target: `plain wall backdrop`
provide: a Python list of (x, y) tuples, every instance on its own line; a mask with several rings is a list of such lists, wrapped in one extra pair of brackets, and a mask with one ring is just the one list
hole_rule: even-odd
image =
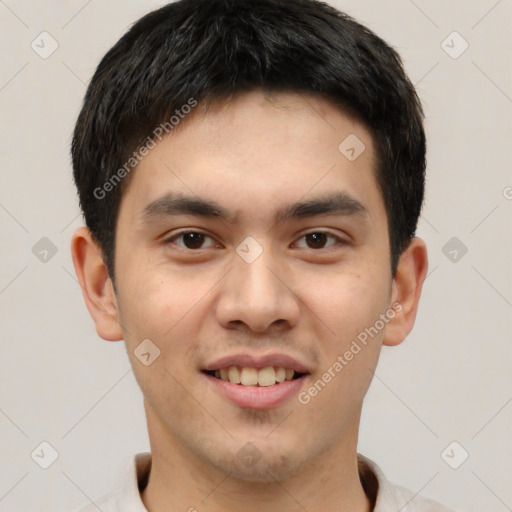
[[(428, 243), (430, 266), (414, 331), (401, 346), (385, 349), (366, 400), (362, 420), (359, 451), (379, 463), (389, 479), (459, 510), (497, 512), (512, 510), (512, 337), (512, 1), (340, 0), (329, 2), (367, 25), (398, 50), (424, 104), (428, 142), (428, 179), (426, 203), (418, 232)], [(83, 224), (72, 179), (69, 149), (71, 134), (87, 84), (102, 56), (138, 17), (165, 3), (152, 0), (56, 0), (52, 1), (0, 0), (0, 157), (0, 225), (1, 247), (0, 282), (0, 512), (73, 512), (119, 485), (132, 454), (149, 449), (141, 394), (135, 382), (122, 342), (110, 343), (98, 338), (82, 298), (70, 255), (70, 240), (74, 229)], [(40, 467), (51, 462), (53, 448), (59, 456), (47, 470)]]

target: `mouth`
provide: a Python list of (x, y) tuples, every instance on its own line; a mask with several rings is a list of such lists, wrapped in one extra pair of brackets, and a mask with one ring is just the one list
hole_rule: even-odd
[(203, 372), (217, 379), (241, 386), (266, 387), (273, 386), (288, 381), (299, 379), (307, 373), (298, 372), (291, 368), (287, 368), (280, 366), (267, 366), (263, 368), (230, 366), (214, 370), (204, 370)]
[(311, 373), (310, 369), (293, 358), (280, 354), (274, 354), (261, 357), (256, 357), (245, 355), (227, 356), (207, 365), (200, 371), (206, 378), (213, 390), (230, 403), (240, 408), (258, 409), (262, 410), (275, 408), (280, 406), (300, 392)]

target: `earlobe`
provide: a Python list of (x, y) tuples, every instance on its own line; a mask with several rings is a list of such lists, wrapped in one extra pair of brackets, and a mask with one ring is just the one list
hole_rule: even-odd
[(415, 237), (401, 255), (398, 265), (397, 271), (393, 280), (391, 298), (391, 306), (395, 311), (395, 316), (387, 325), (383, 341), (383, 345), (394, 346), (400, 344), (413, 328), (417, 312), (423, 284), (427, 273), (428, 265), (428, 259), (426, 245), (422, 239)]
[(102, 251), (92, 236), (88, 228), (82, 227), (75, 231), (72, 238), (71, 247), (72, 256), (75, 269), (86, 305), (95, 323), (97, 332), (100, 337), (108, 341), (118, 341), (123, 339), (123, 335), (119, 320), (117, 300), (107, 268), (103, 260)]

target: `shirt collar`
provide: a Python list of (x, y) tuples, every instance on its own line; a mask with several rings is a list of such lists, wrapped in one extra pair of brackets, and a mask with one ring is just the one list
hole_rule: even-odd
[(135, 455), (130, 464), (128, 472), (124, 480), (119, 497), (118, 510), (125, 512), (148, 512), (143, 503), (141, 498), (140, 491), (144, 489), (147, 483), (151, 466), (151, 452), (143, 452)]

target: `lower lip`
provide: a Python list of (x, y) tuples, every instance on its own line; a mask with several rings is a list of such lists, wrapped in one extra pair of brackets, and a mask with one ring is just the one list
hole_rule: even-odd
[(276, 408), (298, 393), (303, 386), (307, 376), (305, 375), (293, 380), (284, 381), (280, 383), (270, 386), (246, 386), (239, 384), (234, 384), (228, 381), (222, 380), (207, 374), (202, 374), (205, 375), (221, 394), (236, 405), (242, 408), (259, 409), (265, 409)]

